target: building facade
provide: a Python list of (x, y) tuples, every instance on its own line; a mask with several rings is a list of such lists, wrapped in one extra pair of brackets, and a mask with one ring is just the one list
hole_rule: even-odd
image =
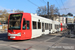
[(59, 16), (61, 17), (58, 16), (56, 17), (54, 17), (54, 21), (55, 21), (66, 24), (69, 23), (74, 23), (74, 18), (71, 16), (65, 16), (67, 17), (63, 16)]

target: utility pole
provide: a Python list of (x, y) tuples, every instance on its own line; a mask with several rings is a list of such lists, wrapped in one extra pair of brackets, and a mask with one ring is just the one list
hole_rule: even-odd
[(49, 18), (49, 2), (47, 2), (47, 6), (48, 10), (47, 11), (48, 17), (46, 18)]

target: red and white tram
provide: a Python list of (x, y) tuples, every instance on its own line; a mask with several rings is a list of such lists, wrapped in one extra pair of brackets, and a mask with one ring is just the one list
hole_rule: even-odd
[[(24, 40), (38, 37), (42, 35), (42, 34), (46, 34), (44, 35), (51, 33), (53, 33), (53, 31), (55, 29), (57, 30), (55, 31), (54, 32), (59, 31), (60, 31), (60, 26), (59, 28), (60, 24), (61, 23), (56, 22), (53, 23), (53, 21), (49, 19), (38, 16), (36, 14), (24, 13), (12, 13), (14, 14), (10, 14), (8, 21), (8, 39), (13, 40)], [(57, 26), (56, 28), (54, 27)], [(61, 25), (62, 25), (63, 24), (61, 24)]]

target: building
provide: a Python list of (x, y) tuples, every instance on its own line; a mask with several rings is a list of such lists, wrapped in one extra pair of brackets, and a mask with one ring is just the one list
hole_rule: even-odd
[(58, 22), (66, 24), (69, 23), (74, 23), (74, 19), (73, 16), (58, 16), (53, 18), (54, 21), (58, 21)]
[(73, 25), (74, 21), (74, 16), (67, 16), (67, 23), (72, 23)]
[(73, 25), (74, 21), (74, 18), (67, 18), (67, 23), (72, 23)]
[(61, 22), (59, 23), (64, 23), (65, 25), (66, 21), (66, 17), (58, 16), (56, 17), (54, 17), (54, 21)]

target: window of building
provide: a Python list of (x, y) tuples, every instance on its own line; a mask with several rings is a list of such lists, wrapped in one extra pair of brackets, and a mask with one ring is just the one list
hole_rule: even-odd
[(38, 29), (41, 29), (41, 22), (38, 22)]
[(33, 29), (37, 29), (37, 22), (33, 21), (33, 26), (32, 24), (33, 28)]

